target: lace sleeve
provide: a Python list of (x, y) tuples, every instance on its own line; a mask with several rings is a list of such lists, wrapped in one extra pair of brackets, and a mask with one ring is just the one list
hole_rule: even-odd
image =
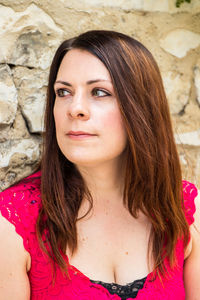
[(196, 210), (195, 203), (194, 201), (198, 193), (197, 189), (194, 184), (191, 183), (187, 181), (183, 181), (183, 191), (184, 207), (185, 215), (189, 225), (191, 225), (194, 221), (194, 214)]
[(18, 184), (0, 193), (0, 211), (3, 217), (7, 219), (11, 223), (15, 226), (16, 231), (23, 239), (24, 248), (30, 253), (31, 243), (30, 236), (35, 230), (35, 226), (39, 210), (40, 204), (40, 192), (36, 183), (35, 177), (32, 175)]

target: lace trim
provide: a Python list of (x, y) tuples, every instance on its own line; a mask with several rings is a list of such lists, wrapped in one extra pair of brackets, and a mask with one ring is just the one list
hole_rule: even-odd
[(190, 182), (183, 180), (183, 191), (184, 207), (185, 215), (189, 225), (191, 225), (194, 221), (194, 214), (196, 210), (195, 204), (194, 200), (198, 194), (198, 191), (194, 184), (190, 183)]
[(139, 279), (125, 285), (121, 285), (116, 283), (108, 283), (100, 281), (90, 280), (93, 283), (99, 284), (106, 288), (110, 293), (111, 294), (116, 294), (121, 297), (122, 300), (125, 300), (129, 298), (136, 298), (137, 295), (139, 290), (142, 289), (147, 278), (146, 276), (145, 278)]

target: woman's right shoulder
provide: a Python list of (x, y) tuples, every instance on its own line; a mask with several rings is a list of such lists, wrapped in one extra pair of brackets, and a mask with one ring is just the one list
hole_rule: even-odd
[(0, 299), (13, 299), (13, 295), (16, 300), (25, 300), (30, 299), (30, 284), (28, 275), (31, 265), (31, 254), (36, 244), (35, 234), (36, 228), (36, 222), (41, 203), (40, 196), (40, 173), (35, 173), (19, 182), (19, 183), (7, 189), (0, 193), (0, 264), (2, 272), (0, 272), (0, 287), (1, 285)]
[(9, 225), (6, 225), (5, 219), (10, 223), (14, 225), (16, 232), (23, 238), (25, 250), (29, 251), (29, 236), (36, 231), (36, 223), (40, 208), (41, 208), (41, 198), (40, 185), (41, 181), (40, 178), (41, 176), (40, 171), (29, 176), (21, 181), (17, 184), (7, 189), (0, 193), (0, 199), (1, 227), (4, 228), (5, 226), (9, 227)]

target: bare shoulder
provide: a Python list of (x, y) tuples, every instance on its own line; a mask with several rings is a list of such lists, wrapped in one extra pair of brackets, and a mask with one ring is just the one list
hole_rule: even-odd
[(198, 192), (198, 195), (195, 199), (196, 211), (194, 217), (195, 221), (195, 225), (199, 228), (200, 228), (200, 189)]
[(191, 237), (191, 250), (188, 256), (185, 261), (184, 266), (184, 280), (186, 295), (186, 299), (193, 300), (198, 299), (198, 298), (200, 294), (200, 286), (198, 280), (200, 276), (200, 193), (199, 191), (198, 195), (195, 200), (196, 210), (194, 217), (195, 221), (194, 222), (190, 227)]
[(27, 270), (30, 266), (30, 256), (28, 252), (24, 249), (22, 237), (17, 234), (15, 230), (15, 227), (0, 214), (0, 267), (0, 300), (4, 300), (5, 299), (9, 300), (14, 299), (26, 300), (30, 298), (30, 293), (29, 282), (27, 274)]
[[(195, 199), (195, 203), (196, 209), (194, 216), (194, 223), (190, 226), (190, 230), (191, 234), (192, 244), (198, 244), (199, 248), (200, 246), (200, 192), (199, 190), (198, 195)], [(199, 250), (200, 252), (200, 249)], [(200, 255), (199, 256), (200, 258)]]

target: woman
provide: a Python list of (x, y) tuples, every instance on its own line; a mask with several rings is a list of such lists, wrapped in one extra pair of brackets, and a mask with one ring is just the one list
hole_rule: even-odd
[[(42, 171), (34, 174), (1, 194), (1, 237), (0, 256), (1, 270), (0, 277), (1, 299), (82, 299), (184, 299), (195, 300), (200, 294), (200, 289), (197, 281), (200, 274), (200, 240), (198, 231), (193, 229), (195, 205), (194, 200), (198, 192), (194, 185), (186, 181), (182, 181), (179, 161), (173, 136), (168, 106), (159, 70), (155, 61), (147, 49), (137, 41), (123, 34), (109, 31), (89, 31), (75, 38), (63, 42), (56, 53), (51, 66), (48, 86)], [(197, 204), (195, 219), (196, 228), (200, 229), (200, 212)]]

